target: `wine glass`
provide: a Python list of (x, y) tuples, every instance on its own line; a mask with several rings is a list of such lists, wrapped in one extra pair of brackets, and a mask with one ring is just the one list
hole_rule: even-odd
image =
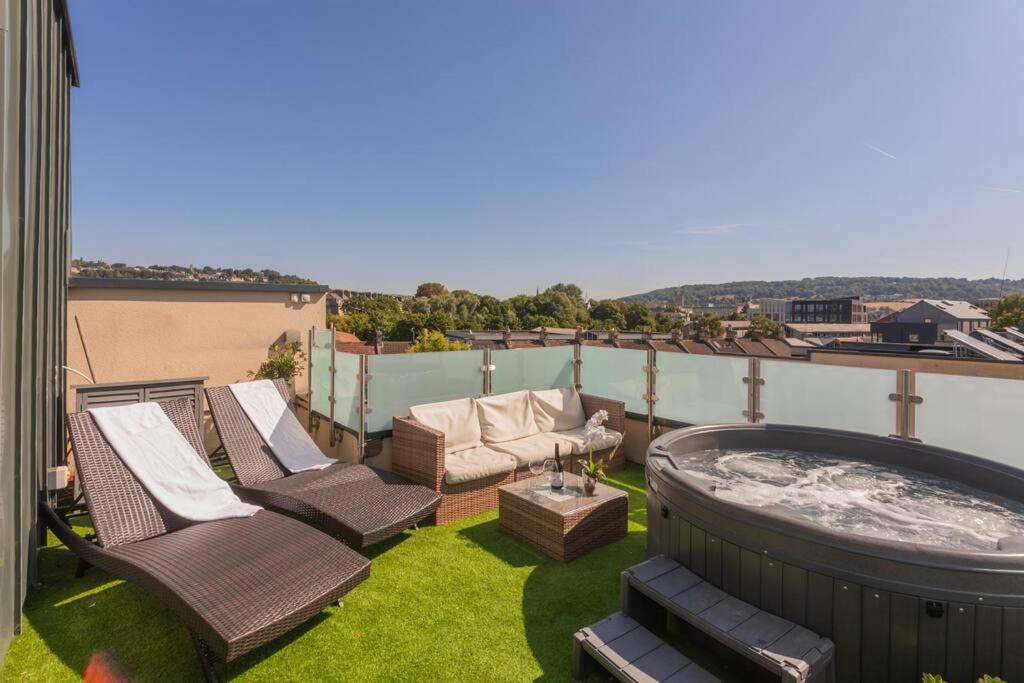
[(544, 458), (535, 458), (529, 461), (529, 473), (537, 477), (541, 476), (544, 472), (545, 466)]
[(545, 459), (542, 457), (532, 458), (529, 464), (529, 470), (534, 477), (540, 476), (545, 472)]

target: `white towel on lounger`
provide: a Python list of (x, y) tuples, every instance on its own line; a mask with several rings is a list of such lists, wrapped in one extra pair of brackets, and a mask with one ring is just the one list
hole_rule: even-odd
[(291, 473), (322, 469), (338, 462), (325, 456), (290, 410), (274, 383), (268, 379), (229, 385), (231, 391), (254, 427), (268, 445), (281, 465)]
[(241, 502), (224, 480), (220, 479), (177, 429), (157, 403), (139, 403), (123, 406), (95, 408), (88, 411), (112, 449), (153, 498), (169, 510), (183, 518), (196, 522), (250, 516), (262, 508)]

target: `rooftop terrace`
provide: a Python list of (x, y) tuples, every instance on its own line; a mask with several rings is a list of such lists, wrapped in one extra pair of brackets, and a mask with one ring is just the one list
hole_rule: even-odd
[[(627, 340), (617, 348), (604, 339), (509, 348), (486, 347), (459, 352), (376, 355), (344, 352), (331, 330), (310, 330), (310, 393), (299, 402), (311, 408), (304, 419), (321, 441), (327, 433), (356, 443), (355, 457), (386, 468), (394, 418), (408, 414), (410, 406), (453, 399), (571, 386), (625, 404), (628, 432), (640, 445), (629, 453), (635, 462), (609, 481), (629, 494), (627, 536), (565, 565), (500, 532), (494, 509), (442, 526), (424, 525), (362, 552), (372, 561), (371, 577), (348, 594), (343, 608), (329, 608), (288, 634), (220, 668), (221, 675), (240, 680), (279, 680), (325, 676), (356, 680), (567, 680), (573, 632), (617, 609), (619, 573), (645, 559), (648, 547), (643, 452), (650, 438), (674, 426), (766, 422), (833, 428), (945, 446), (1020, 467), (1018, 409), (1024, 402), (1024, 381), (988, 377), (821, 365), (781, 358), (660, 351), (657, 344)], [(94, 568), (75, 580), (75, 557), (52, 537), (39, 557), (39, 581), (25, 605), (25, 632), (12, 642), (1, 673), (5, 679), (73, 680), (99, 652), (135, 680), (196, 678), (198, 672), (186, 631), (171, 612), (138, 588)], [(727, 681), (746, 679), (712, 656), (704, 663)], [(79, 534), (90, 532), (88, 517), (75, 520)], [(221, 465), (220, 476), (231, 478), (230, 466)]]
[[(441, 527), (425, 526), (371, 549), (372, 577), (346, 596), (344, 608), (329, 608), (299, 629), (219, 670), (225, 679), (246, 681), (327, 680), (568, 680), (571, 633), (616, 609), (619, 572), (644, 558), (646, 518), (642, 468), (632, 466), (612, 479), (612, 484), (629, 492), (629, 536), (565, 565), (499, 532), (495, 511)], [(104, 652), (135, 680), (195, 680), (200, 675), (188, 636), (178, 619), (140, 589), (94, 569), (74, 580), (75, 557), (51, 538), (51, 545), (40, 554), (40, 587), (31, 592), (26, 608), (25, 632), (12, 642), (0, 675), (2, 680), (77, 681), (93, 653)]]

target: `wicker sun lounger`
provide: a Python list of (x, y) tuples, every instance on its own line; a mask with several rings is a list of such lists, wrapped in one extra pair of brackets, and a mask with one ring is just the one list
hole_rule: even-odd
[[(369, 561), (329, 536), (289, 517), (263, 510), (250, 517), (196, 523), (181, 519), (156, 502), (117, 456), (87, 412), (67, 415), (67, 424), (96, 539), (95, 544), (74, 532), (62, 517), (41, 502), (40, 515), (61, 541), (83, 561), (136, 584), (181, 617), (190, 633), (207, 680), (215, 680), (213, 657), (230, 661), (278, 637), (337, 601), (369, 576)], [(171, 420), (205, 460), (192, 402), (186, 398), (161, 404)]]
[[(440, 504), (441, 496), (431, 489), (411, 482), (396, 474), (375, 469), (362, 464), (338, 463), (323, 470), (289, 474), (281, 466), (228, 387), (211, 387), (205, 391), (217, 431), (238, 480), (235, 490), (246, 501), (290, 512), (356, 548), (362, 548), (392, 537), (432, 515)], [(275, 384), (287, 402), (288, 394), (284, 380), (276, 380)]]

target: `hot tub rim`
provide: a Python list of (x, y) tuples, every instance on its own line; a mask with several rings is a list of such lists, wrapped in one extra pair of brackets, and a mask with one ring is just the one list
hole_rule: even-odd
[[(680, 487), (685, 494), (716, 514), (729, 518), (738, 523), (766, 529), (840, 550), (924, 567), (985, 573), (1024, 573), (1024, 554), (1001, 551), (970, 551), (933, 545), (889, 540), (845, 531), (836, 531), (793, 514), (780, 514), (774, 510), (727, 501), (715, 497), (700, 478), (688, 475), (676, 468), (668, 445), (684, 439), (724, 432), (770, 432), (837, 438), (896, 446), (904, 450), (942, 457), (957, 463), (989, 470), (996, 476), (1011, 476), (1024, 484), (1024, 470), (968, 454), (918, 443), (842, 430), (769, 423), (738, 423), (687, 427), (671, 431), (654, 439), (648, 449), (648, 478), (655, 476), (663, 481), (669, 490), (654, 489), (655, 495), (672, 503), (672, 487)], [(929, 474), (927, 469), (912, 465), (906, 466)], [(992, 492), (1006, 496), (1005, 491)], [(1020, 501), (1019, 497), (1007, 496)]]

